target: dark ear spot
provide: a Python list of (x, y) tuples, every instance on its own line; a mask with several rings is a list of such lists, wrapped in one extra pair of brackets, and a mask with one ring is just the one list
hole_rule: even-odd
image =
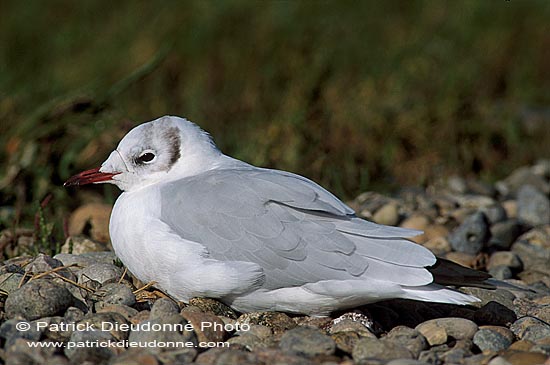
[(169, 167), (170, 168), (179, 160), (180, 156), (180, 147), (181, 141), (179, 133), (179, 129), (176, 127), (171, 127), (166, 130), (164, 135), (164, 139), (168, 142), (170, 154)]

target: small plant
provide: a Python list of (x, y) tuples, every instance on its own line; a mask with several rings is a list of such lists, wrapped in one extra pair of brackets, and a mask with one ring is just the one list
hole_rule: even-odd
[(34, 223), (35, 228), (34, 237), (34, 243), (28, 249), (28, 253), (34, 256), (42, 253), (53, 256), (61, 251), (61, 242), (55, 238), (55, 222), (49, 222), (46, 218), (45, 209), (50, 202), (53, 195), (48, 194), (38, 205)]

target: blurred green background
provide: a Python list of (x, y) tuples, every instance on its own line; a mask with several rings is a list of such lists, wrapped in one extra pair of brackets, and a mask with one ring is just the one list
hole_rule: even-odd
[(166, 114), (185, 116), (210, 132), (223, 152), (255, 164), (293, 171), (312, 178), (346, 200), (369, 188), (387, 192), (401, 185), (425, 185), (442, 176), (457, 174), (495, 181), (517, 167), (550, 155), (550, 1), (542, 1), (75, 1), (0, 1), (0, 183), (1, 227), (32, 222), (38, 201), (52, 193), (51, 210), (59, 220), (91, 195), (101, 193), (112, 203), (117, 189), (104, 186), (67, 190), (60, 185), (72, 174), (100, 164), (130, 127)]

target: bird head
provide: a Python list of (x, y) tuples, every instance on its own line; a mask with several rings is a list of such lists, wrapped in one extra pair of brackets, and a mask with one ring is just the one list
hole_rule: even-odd
[(209, 135), (193, 123), (183, 118), (171, 116), (165, 116), (155, 120), (139, 125), (126, 134), (117, 147), (102, 164), (99, 168), (90, 169), (73, 176), (64, 183), (65, 186), (82, 185), (93, 183), (110, 183), (114, 184), (124, 191), (132, 191), (162, 181), (168, 181), (193, 175), (209, 169), (215, 165), (216, 158), (221, 154), (212, 141)]

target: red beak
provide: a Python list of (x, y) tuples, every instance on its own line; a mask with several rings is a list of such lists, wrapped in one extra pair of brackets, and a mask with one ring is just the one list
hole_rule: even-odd
[(106, 182), (111, 181), (113, 176), (119, 174), (118, 172), (112, 173), (106, 173), (98, 171), (101, 168), (94, 168), (96, 169), (87, 170), (73, 176), (68, 179), (64, 184), (64, 186), (83, 185), (93, 183)]

